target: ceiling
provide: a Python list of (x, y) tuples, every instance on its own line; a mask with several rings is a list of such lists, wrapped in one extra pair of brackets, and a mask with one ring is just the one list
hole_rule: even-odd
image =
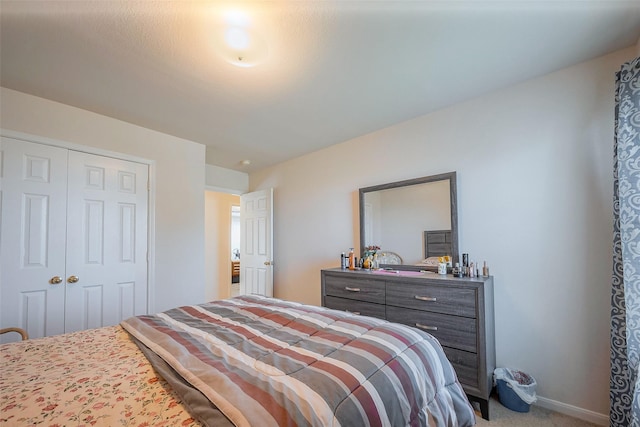
[[(207, 163), (247, 173), (366, 134), (483, 94), (636, 44), (640, 38), (640, 1), (426, 1), (334, 1), (330, 0), (248, 1), (0, 1), (0, 82), (1, 86), (67, 104), (207, 145)], [(252, 67), (237, 67), (228, 61), (229, 49), (221, 40), (228, 23), (223, 16), (231, 8), (243, 10), (248, 21), (244, 23), (262, 44), (246, 54)]]

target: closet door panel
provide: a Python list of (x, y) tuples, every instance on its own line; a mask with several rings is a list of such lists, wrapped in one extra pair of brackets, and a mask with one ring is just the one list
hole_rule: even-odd
[(69, 211), (67, 229), (68, 248), (67, 253), (67, 274), (72, 283), (67, 283), (67, 307), (75, 307), (66, 314), (66, 332), (95, 327), (113, 325), (128, 317), (147, 312), (147, 203), (148, 167), (142, 164), (78, 152), (70, 152), (68, 201)]
[[(0, 145), (2, 164), (0, 168), (2, 205), (0, 228), (0, 327), (22, 327), (33, 338), (64, 333), (65, 286), (64, 282), (67, 180), (67, 149), (27, 142), (3, 137)], [(6, 341), (16, 339), (6, 334), (1, 340)], [(56, 277), (62, 280), (56, 284)]]

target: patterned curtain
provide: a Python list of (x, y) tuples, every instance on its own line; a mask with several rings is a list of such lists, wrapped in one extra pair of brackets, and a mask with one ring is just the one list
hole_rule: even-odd
[(610, 422), (610, 427), (640, 427), (640, 381), (639, 377), (640, 355), (640, 57), (624, 65), (616, 75), (614, 157), (614, 225), (611, 332)]

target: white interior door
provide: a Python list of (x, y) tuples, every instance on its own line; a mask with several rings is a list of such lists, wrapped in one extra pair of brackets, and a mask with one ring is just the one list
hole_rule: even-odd
[(241, 223), (241, 240), (240, 251), (241, 255), (240, 294), (259, 294), (273, 297), (273, 188), (269, 189), (258, 191), (241, 195), (240, 219)]
[[(64, 333), (66, 199), (67, 183), (67, 149), (25, 142), (2, 137), (0, 151), (1, 200), (0, 247), (0, 327), (20, 327), (26, 329), (32, 338)], [(6, 335), (1, 338), (5, 341), (15, 339)]]
[[(127, 317), (147, 313), (147, 257), (148, 165), (73, 151), (68, 149), (6, 138), (2, 138), (0, 165), (0, 312), (0, 327), (20, 327), (26, 329), (32, 338), (115, 324)], [(1, 339), (5, 341), (15, 339), (5, 334)]]
[(148, 165), (74, 151), (69, 152), (68, 212), (67, 217), (66, 306), (73, 309), (67, 310), (64, 331), (68, 332), (116, 324), (129, 317), (147, 312), (147, 205)]

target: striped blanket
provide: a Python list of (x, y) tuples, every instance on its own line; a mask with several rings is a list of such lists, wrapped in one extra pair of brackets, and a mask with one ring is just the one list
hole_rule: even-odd
[(382, 320), (270, 298), (252, 295), (198, 305), (181, 307), (157, 314), (134, 317), (121, 323), (124, 328), (163, 359), (187, 381), (201, 392), (237, 426), (470, 426), (475, 424), (475, 416), (450, 364), (436, 339), (422, 331)]

